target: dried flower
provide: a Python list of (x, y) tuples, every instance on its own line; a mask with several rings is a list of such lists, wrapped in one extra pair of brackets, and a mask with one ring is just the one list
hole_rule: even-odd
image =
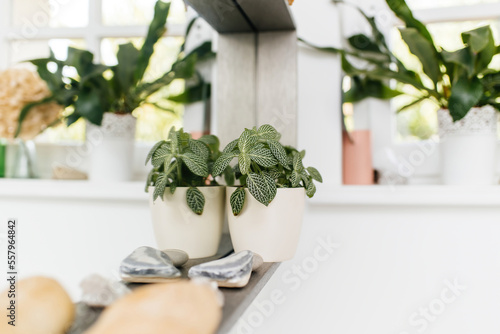
[[(17, 127), (20, 113), (23, 107), (28, 103), (38, 101), (51, 95), (46, 83), (36, 73), (24, 68), (15, 68), (0, 72), (0, 138), (13, 138)], [(20, 137), (24, 139), (32, 139), (60, 117), (62, 110), (61, 106), (54, 102), (45, 104), (32, 108), (23, 122), (22, 129)]]

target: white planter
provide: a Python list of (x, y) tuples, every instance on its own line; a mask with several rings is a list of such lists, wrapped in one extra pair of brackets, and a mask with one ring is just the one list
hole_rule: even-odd
[(246, 195), (245, 203), (241, 213), (237, 216), (233, 215), (230, 204), (230, 197), (237, 187), (228, 187), (226, 194), (226, 208), (228, 219), (230, 233), (235, 252), (246, 250), (250, 250), (260, 255), (265, 262), (280, 262), (294, 258), (301, 232), (303, 214), (305, 202), (305, 188), (282, 189), (278, 189), (275, 199), (266, 207), (251, 196), (247, 189), (245, 189)]
[(167, 187), (164, 196), (163, 201), (159, 198), (153, 202), (153, 187), (149, 187), (150, 199), (150, 205), (154, 232), (158, 248), (162, 250), (167, 249), (179, 249), (187, 252), (190, 258), (201, 258), (213, 256), (217, 253), (222, 234), (225, 213), (224, 209), (225, 193), (225, 187), (221, 186), (213, 187), (198, 187), (205, 197), (205, 207), (202, 215), (195, 214), (188, 206), (186, 202), (186, 197), (187, 187), (178, 187), (173, 196)]
[(120, 182), (132, 180), (133, 172), (134, 149), (135, 137), (136, 119), (130, 114), (123, 114), (105, 113), (102, 123), (100, 127), (87, 122), (86, 137), (86, 144), (90, 159), (89, 172), (89, 180), (103, 182)]
[(448, 110), (439, 109), (438, 113), (440, 144), (440, 158), (442, 183), (446, 185), (491, 185), (497, 183), (497, 178), (495, 176), (495, 169), (497, 149), (497, 114), (495, 109), (489, 105), (484, 107), (471, 109), (463, 119), (457, 122), (453, 122)]

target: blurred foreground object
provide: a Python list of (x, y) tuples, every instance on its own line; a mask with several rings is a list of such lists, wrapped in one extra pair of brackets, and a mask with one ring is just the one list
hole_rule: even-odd
[[(64, 334), (71, 325), (75, 315), (75, 310), (74, 305), (69, 296), (62, 286), (56, 281), (50, 278), (42, 277), (31, 277), (17, 282), (15, 302), (16, 300), (16, 317), (15, 326), (9, 325), (6, 318), (0, 322), (0, 333), (5, 334)], [(9, 293), (8, 289), (3, 291), (0, 297), (0, 307), (5, 311), (9, 305), (11, 300), (8, 296)]]
[[(45, 99), (51, 95), (46, 83), (40, 78), (38, 74), (27, 69), (21, 68), (14, 68), (0, 72), (0, 138), (14, 138), (15, 133), (21, 111), (27, 104)], [(48, 127), (56, 123), (59, 118), (62, 111), (62, 107), (54, 102), (33, 107), (32, 111), (28, 114), (23, 123), (20, 135), (21, 139), (32, 139)]]
[(291, 5), (293, 4), (294, 0), (288, 0), (288, 4)]
[(175, 283), (154, 284), (138, 288), (106, 309), (98, 321), (86, 334), (110, 334), (114, 333), (127, 334), (145, 333), (150, 334), (206, 334), (215, 333), (220, 323), (222, 314), (219, 296), (219, 292), (207, 283), (202, 283), (186, 281), (173, 282)]

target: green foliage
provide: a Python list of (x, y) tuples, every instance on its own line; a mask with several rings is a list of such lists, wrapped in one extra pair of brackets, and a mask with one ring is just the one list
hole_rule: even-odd
[[(454, 121), (462, 119), (472, 107), (491, 105), (500, 110), (500, 106), (497, 101), (500, 96), (500, 87), (495, 79), (500, 76), (499, 71), (489, 67), (494, 56), (500, 53), (500, 47), (495, 46), (491, 26), (484, 26), (462, 33), (463, 48), (450, 52), (436, 45), (425, 24), (416, 19), (404, 0), (386, 0), (389, 7), (404, 24), (399, 30), (402, 38), (409, 50), (421, 63), (424, 75), (431, 80), (426, 80), (414, 72), (407, 69), (404, 65), (390, 50), (381, 31), (375, 23), (375, 19), (356, 7), (368, 22), (372, 30), (371, 37), (360, 33), (346, 38), (350, 48), (319, 47), (303, 41), (318, 49), (341, 56), (342, 68), (346, 75), (351, 77), (351, 89), (344, 94), (344, 102), (357, 102), (369, 97), (388, 99), (400, 94), (405, 86), (412, 86), (418, 93), (414, 95), (414, 100), (407, 105), (402, 107), (401, 111), (429, 99), (441, 108), (448, 109)], [(354, 67), (352, 59), (363, 60), (369, 65), (362, 69)], [(395, 81), (399, 87), (395, 91), (386, 85), (391, 81)], [(336, 3), (349, 4), (342, 1), (333, 1)]]
[(236, 216), (241, 213), (242, 210), (245, 202), (246, 193), (243, 187), (238, 187), (233, 193), (230, 198), (230, 204), (234, 215)]
[(205, 203), (205, 198), (204, 196), (199, 189), (195, 188), (190, 188), (187, 190), (186, 197), (187, 203), (191, 210), (197, 214), (200, 215), (204, 212), (203, 211)]
[[(32, 108), (36, 105), (52, 102), (56, 102), (65, 108), (73, 106), (74, 112), (66, 117), (68, 125), (72, 124), (82, 117), (97, 125), (101, 125), (104, 112), (131, 113), (143, 104), (151, 104), (157, 106), (157, 103), (150, 100), (151, 96), (177, 79), (189, 79), (185, 91), (182, 96), (171, 96), (172, 101), (182, 103), (190, 103), (207, 99), (210, 93), (210, 85), (206, 83), (196, 71), (196, 63), (213, 57), (211, 42), (205, 42), (186, 55), (183, 45), (176, 61), (169, 71), (153, 82), (144, 82), (144, 75), (149, 65), (155, 46), (166, 31), (166, 23), (171, 3), (158, 0), (155, 5), (154, 17), (149, 26), (147, 35), (142, 46), (139, 50), (131, 43), (119, 45), (117, 56), (118, 64), (113, 66), (107, 66), (93, 63), (94, 56), (91, 52), (68, 47), (68, 57), (63, 60), (57, 59), (52, 52), (48, 58), (32, 60), (41, 78), (46, 81), (51, 92), (51, 97), (25, 106), (20, 115), (16, 136), (20, 131), (22, 123)], [(69, 76), (70, 71), (62, 71), (66, 68), (74, 68), (76, 76)], [(186, 34), (187, 38), (195, 19), (189, 25)]]
[(147, 156), (146, 161), (146, 166), (150, 161), (153, 168), (147, 177), (146, 188), (146, 193), (151, 185), (155, 188), (153, 195), (153, 201), (160, 197), (163, 201), (163, 196), (167, 187), (173, 195), (177, 187), (189, 187), (186, 196), (186, 202), (193, 212), (199, 215), (203, 213), (205, 203), (205, 199), (202, 193), (196, 188), (210, 185), (215, 186), (219, 184), (210, 176), (211, 167), (221, 155), (218, 138), (212, 135), (207, 135), (202, 137), (198, 140), (193, 139), (190, 134), (186, 133), (181, 129), (177, 131), (172, 127), (167, 140), (162, 140), (155, 144)]
[[(274, 127), (266, 124), (259, 128), (245, 129), (239, 138), (234, 140), (224, 148), (223, 152), (215, 162), (213, 172), (214, 177), (224, 173), (227, 181), (227, 176), (232, 174), (241, 184), (231, 196), (230, 200), (233, 214), (237, 215), (241, 212), (245, 199), (243, 188), (248, 188), (249, 193), (262, 204), (268, 206), (276, 196), (278, 188), (294, 188), (301, 187), (306, 188), (306, 193), (309, 197), (313, 196), (316, 190), (314, 181), (322, 182), (322, 178), (319, 172), (313, 167), (304, 168), (302, 161), (306, 151), (300, 152), (294, 148), (281, 145), (279, 141), (281, 136)], [(237, 157), (237, 163), (232, 169), (229, 164)]]

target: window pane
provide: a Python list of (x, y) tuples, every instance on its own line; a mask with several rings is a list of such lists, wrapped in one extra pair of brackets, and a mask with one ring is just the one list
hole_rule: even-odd
[[(411, 141), (425, 139), (437, 134), (437, 112), (438, 106), (431, 102), (425, 102), (402, 112), (397, 115), (397, 139), (401, 141)], [(436, 44), (449, 51), (454, 51), (464, 46), (461, 40), (461, 32), (467, 31), (482, 26), (491, 24), (495, 39), (498, 43), (499, 39), (500, 25), (498, 21), (467, 21), (465, 22), (452, 22), (429, 24), (428, 28), (433, 36)], [(421, 64), (417, 58), (410, 53), (406, 45), (402, 40), (396, 27), (392, 33), (391, 37), (394, 54), (410, 69), (419, 73), (423, 73)], [(406, 91), (407, 95), (394, 98), (393, 103), (394, 110), (397, 110), (403, 106), (413, 101), (411, 95), (416, 95), (417, 92), (410, 87), (406, 87)], [(500, 57), (495, 56), (490, 66), (496, 68), (500, 68)], [(430, 80), (423, 75), (422, 80)]]
[(31, 40), (13, 41), (10, 45), (10, 61), (11, 65), (17, 64), (24, 61), (32, 59), (48, 57), (52, 48), (57, 58), (65, 58), (67, 54), (67, 48), (70, 46), (78, 48), (85, 48), (87, 43), (82, 39), (52, 39), (50, 40)]
[(72, 0), (68, 1), (38, 0), (17, 0), (12, 1), (13, 7), (13, 25), (20, 27), (28, 34), (35, 33), (37, 28), (46, 27), (83, 27), (88, 25), (89, 0)]
[[(166, 97), (172, 94), (180, 94), (184, 89), (184, 80), (176, 80), (170, 86), (166, 87), (150, 97), (149, 101), (172, 111), (166, 111), (156, 107), (151, 104), (145, 105), (135, 110), (134, 114), (138, 119), (136, 139), (143, 141), (156, 141), (167, 137), (169, 129), (173, 126), (179, 127), (182, 123), (183, 106), (165, 100)], [(166, 37), (161, 39), (155, 47), (155, 51), (145, 75), (145, 81), (151, 81), (158, 78), (170, 69), (173, 63), (177, 58), (178, 53), (183, 42), (183, 38), (177, 37)], [(143, 44), (143, 38), (104, 38), (101, 44), (102, 59), (105, 64), (110, 65), (116, 64), (116, 54), (118, 50), (118, 45), (124, 43), (131, 42), (138, 48)]]
[(499, 1), (497, 0), (407, 0), (408, 5), (413, 9), (424, 9), (440, 7), (447, 7), (467, 5), (472, 5), (488, 3), (494, 3)]
[[(135, 0), (102, 0), (102, 6), (103, 24), (108, 25), (148, 25), (153, 17), (156, 0), (143, 0), (139, 1)], [(177, 24), (181, 24), (186, 22), (185, 6), (183, 0), (172, 0), (168, 20), (169, 23)]]

